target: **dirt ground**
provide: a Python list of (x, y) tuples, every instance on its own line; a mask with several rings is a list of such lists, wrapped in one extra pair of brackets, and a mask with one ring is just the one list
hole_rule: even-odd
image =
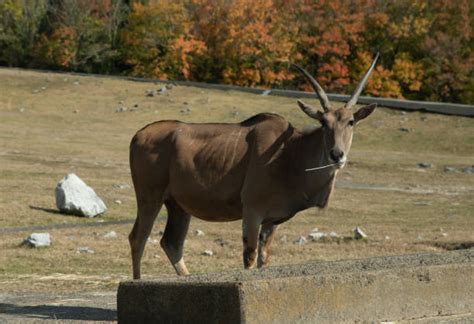
[[(175, 86), (165, 93), (150, 97), (145, 94), (147, 90), (161, 88), (161, 84), (135, 82), (116, 79), (5, 69), (0, 70), (0, 322), (31, 317), (68, 320), (114, 320), (114, 295), (118, 282), (131, 276), (129, 249), (127, 239), (136, 211), (128, 164), (128, 145), (134, 133), (148, 123), (162, 119), (176, 119), (195, 122), (238, 122), (258, 112), (275, 112), (288, 118), (295, 126), (303, 127), (312, 123), (297, 107), (295, 99)], [(281, 227), (273, 246), (271, 263), (275, 265), (432, 251), (438, 252), (472, 246), (474, 241), (474, 175), (464, 171), (474, 164), (474, 120), (470, 118), (414, 113), (378, 108), (374, 114), (356, 128), (348, 165), (339, 175), (336, 191), (327, 210), (312, 209), (301, 213)], [(185, 260), (191, 272), (198, 273), (241, 268), (241, 223), (207, 223), (193, 219), (185, 247)], [(61, 215), (55, 208), (54, 189), (60, 179), (70, 172), (76, 173), (102, 197), (109, 210), (102, 216), (91, 219)], [(144, 278), (152, 278), (175, 275), (159, 245), (160, 233), (166, 222), (166, 210), (162, 210), (149, 240), (142, 263)], [(31, 232), (50, 232), (53, 246), (43, 249), (30, 249), (19, 245)], [(301, 236), (306, 237), (315, 226), (326, 233), (335, 232), (340, 238), (300, 244), (293, 243)], [(351, 240), (352, 229), (358, 225), (369, 235), (366, 241)], [(97, 314), (87, 317), (60, 315), (82, 307), (92, 307), (83, 313)], [(87, 247), (95, 253), (79, 253), (80, 247)], [(203, 256), (203, 250), (214, 251), (214, 256)], [(433, 164), (430, 168), (419, 168), (421, 162)], [(104, 237), (113, 230), (118, 235), (113, 238)], [(195, 235), (197, 229), (204, 231), (204, 236)], [(305, 100), (317, 106), (317, 100)]]

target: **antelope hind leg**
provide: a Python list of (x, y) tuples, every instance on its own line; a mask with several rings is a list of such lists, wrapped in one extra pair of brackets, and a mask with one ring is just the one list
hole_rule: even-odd
[(174, 199), (171, 198), (165, 202), (168, 212), (168, 218), (164, 234), (160, 243), (168, 258), (175, 269), (176, 273), (181, 276), (189, 274), (183, 258), (183, 246), (188, 230), (191, 216), (187, 213), (178, 205)]
[(140, 265), (145, 245), (151, 231), (157, 215), (162, 206), (161, 197), (155, 197), (151, 200), (143, 200), (137, 199), (137, 217), (131, 233), (129, 235), (129, 241), (131, 249), (132, 258), (133, 276), (134, 279), (140, 279), (141, 273)]

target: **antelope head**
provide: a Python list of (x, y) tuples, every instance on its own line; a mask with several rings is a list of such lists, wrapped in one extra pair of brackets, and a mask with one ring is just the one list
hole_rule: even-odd
[(338, 168), (342, 168), (346, 164), (348, 154), (351, 146), (354, 126), (373, 112), (377, 105), (375, 103), (365, 106), (354, 112), (350, 109), (357, 103), (358, 98), (364, 87), (377, 61), (379, 54), (377, 54), (370, 67), (354, 91), (349, 101), (343, 107), (338, 109), (332, 108), (327, 96), (325, 92), (315, 79), (304, 69), (296, 64), (291, 64), (297, 69), (307, 78), (317, 95), (320, 101), (323, 111), (317, 109), (299, 100), (298, 101), (299, 107), (310, 117), (317, 120), (321, 123), (324, 136), (324, 155), (327, 159), (327, 163), (335, 164)]

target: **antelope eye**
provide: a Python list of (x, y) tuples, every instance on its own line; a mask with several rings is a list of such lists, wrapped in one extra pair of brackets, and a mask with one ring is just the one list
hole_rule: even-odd
[(348, 125), (352, 127), (354, 124), (354, 120), (350, 120), (348, 123)]

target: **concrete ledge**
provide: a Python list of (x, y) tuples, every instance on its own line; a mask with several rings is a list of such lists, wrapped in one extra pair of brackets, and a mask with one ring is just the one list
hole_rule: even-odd
[(437, 254), (422, 254), (343, 261), (274, 267), (262, 270), (226, 272), (191, 276), (184, 278), (165, 278), (153, 281), (129, 281), (120, 283), (117, 296), (118, 316), (119, 323), (155, 322), (167, 323), (326, 323), (364, 321), (399, 321), (428, 318), (441, 321), (446, 316), (461, 315), (469, 320), (473, 319), (474, 305), (474, 249)]

